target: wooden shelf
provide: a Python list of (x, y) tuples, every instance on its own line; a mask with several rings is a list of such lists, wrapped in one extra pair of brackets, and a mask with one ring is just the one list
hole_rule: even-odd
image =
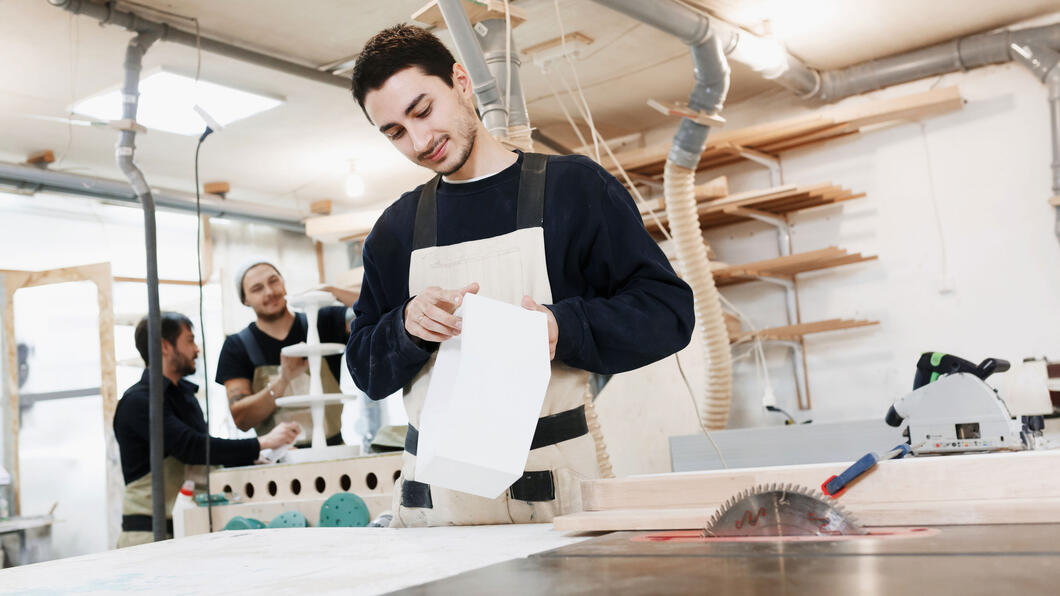
[(792, 279), (796, 274), (876, 259), (876, 255), (864, 256), (859, 253), (849, 253), (844, 249), (833, 247), (738, 265), (729, 265), (712, 271), (717, 287), (755, 281), (757, 276)]
[[(774, 156), (784, 151), (816, 144), (863, 132), (870, 127), (879, 127), (941, 114), (961, 109), (964, 103), (957, 87), (947, 87), (908, 96), (870, 101), (800, 117), (777, 121), (730, 131), (722, 131), (710, 136), (697, 168), (701, 170), (737, 162), (745, 158), (736, 152), (743, 149)], [(615, 157), (626, 170), (645, 176), (659, 176), (662, 171), (672, 142), (668, 140), (646, 147), (620, 152)], [(602, 164), (614, 173), (618, 169), (610, 159), (604, 159)]]
[[(811, 186), (800, 186), (790, 185), (735, 194), (719, 199), (701, 201), (698, 208), (701, 228), (706, 229), (750, 220), (752, 211), (775, 216), (864, 197), (865, 193), (855, 193), (845, 188), (827, 183)], [(644, 221), (646, 229), (653, 234), (659, 234), (659, 227), (654, 218), (646, 214)], [(655, 213), (665, 226), (668, 221), (663, 207)], [(701, 200), (700, 194), (697, 186), (697, 200)], [(700, 186), (705, 187), (713, 183), (708, 183)]]
[(840, 319), (828, 320), (762, 329), (755, 332), (747, 331), (735, 336), (730, 333), (730, 343), (748, 340), (756, 336), (764, 340), (792, 340), (796, 341), (808, 334), (854, 328), (879, 324), (879, 321)]

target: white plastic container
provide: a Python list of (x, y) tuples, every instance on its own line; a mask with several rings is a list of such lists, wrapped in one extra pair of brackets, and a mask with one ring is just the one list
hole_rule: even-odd
[(196, 507), (193, 499), (194, 481), (186, 480), (181, 488), (173, 507), (172, 512), (173, 530), (174, 538), (183, 538), (185, 534), (184, 513), (187, 510)]

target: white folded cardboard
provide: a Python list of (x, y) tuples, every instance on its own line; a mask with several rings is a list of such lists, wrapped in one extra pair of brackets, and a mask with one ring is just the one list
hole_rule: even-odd
[(549, 356), (546, 314), (468, 293), (456, 313), (463, 318), (462, 334), (441, 343), (421, 414), (417, 457), (414, 477), (417, 481), (488, 498), (496, 498), (522, 475), (551, 374)]

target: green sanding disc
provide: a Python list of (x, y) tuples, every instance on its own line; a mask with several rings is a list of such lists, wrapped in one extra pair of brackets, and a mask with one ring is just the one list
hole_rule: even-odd
[(308, 527), (309, 525), (304, 515), (297, 511), (286, 511), (272, 519), (268, 524), (268, 528), (301, 528)]
[(363, 499), (352, 493), (341, 492), (333, 495), (326, 500), (320, 510), (319, 527), (362, 527), (367, 526), (371, 519), (368, 509)]
[(251, 518), (246, 518), (242, 516), (236, 516), (230, 519), (223, 529), (226, 530), (239, 530), (260, 529), (265, 527), (265, 524), (259, 520)]

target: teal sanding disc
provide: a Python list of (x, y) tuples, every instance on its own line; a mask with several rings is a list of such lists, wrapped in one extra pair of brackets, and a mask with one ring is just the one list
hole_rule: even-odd
[(236, 516), (230, 519), (223, 529), (226, 530), (237, 530), (260, 529), (265, 527), (265, 524), (259, 520), (251, 518), (246, 518), (242, 516)]
[(286, 511), (272, 519), (268, 524), (268, 528), (303, 528), (309, 525), (304, 515), (297, 511)]
[(333, 495), (326, 500), (320, 509), (319, 527), (365, 527), (371, 520), (368, 509), (363, 499), (352, 493), (341, 492)]

